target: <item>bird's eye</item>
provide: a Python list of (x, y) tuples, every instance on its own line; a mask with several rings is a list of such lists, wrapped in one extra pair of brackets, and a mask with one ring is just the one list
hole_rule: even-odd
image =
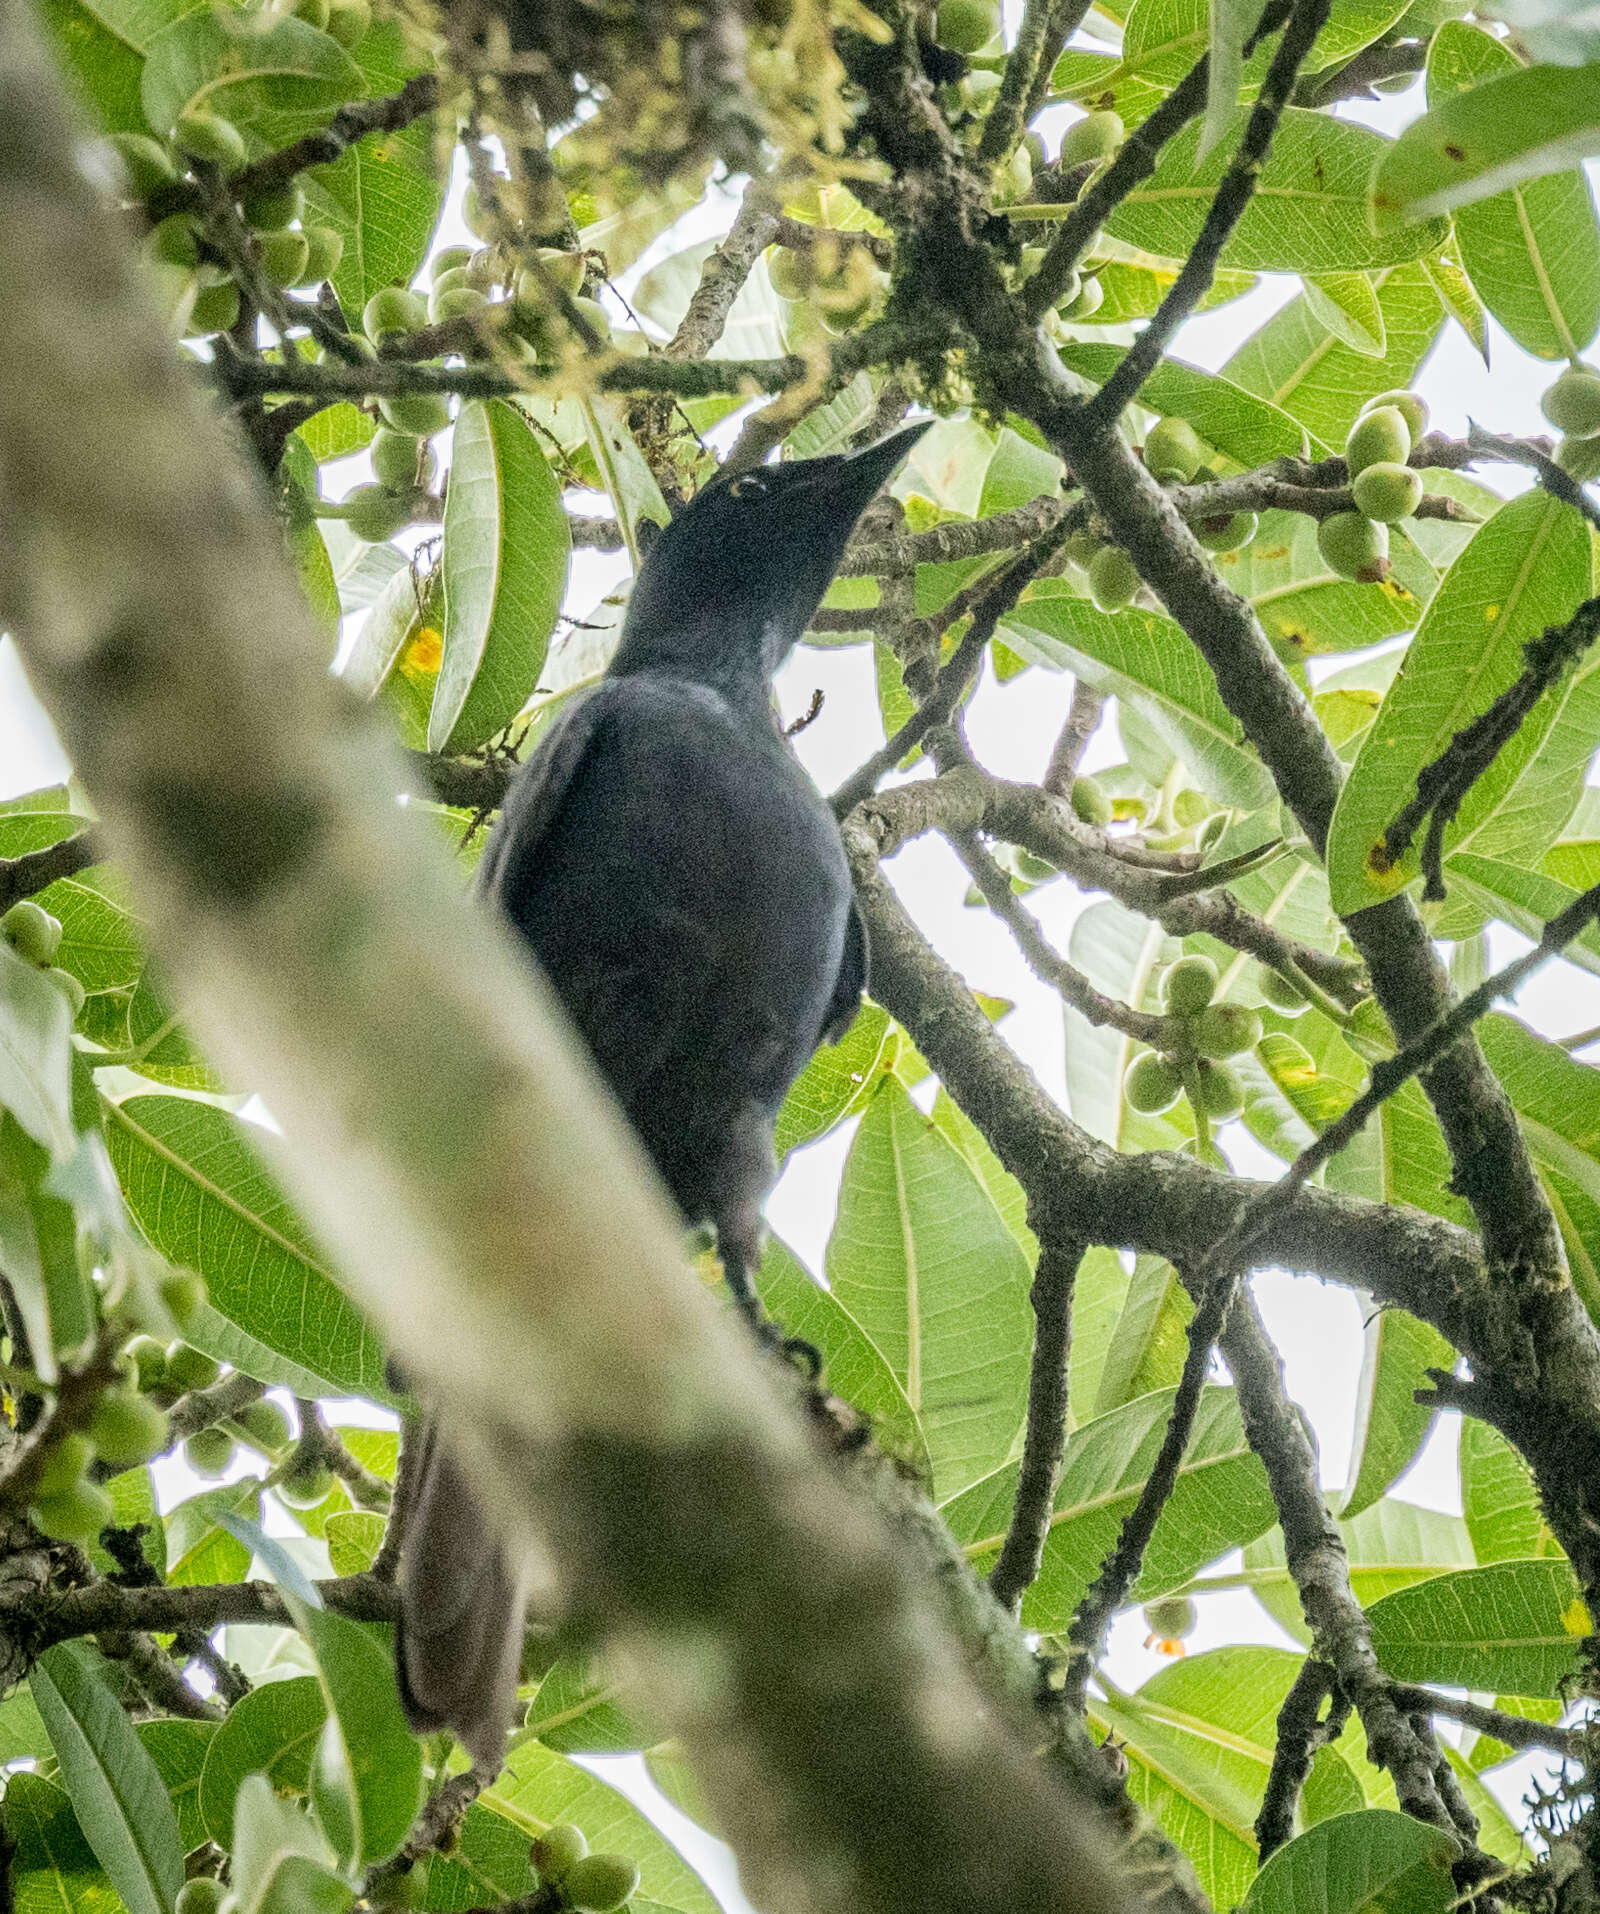
[(729, 488), (730, 497), (739, 498), (753, 497), (765, 494), (768, 488), (765, 482), (754, 474), (747, 474), (734, 479)]

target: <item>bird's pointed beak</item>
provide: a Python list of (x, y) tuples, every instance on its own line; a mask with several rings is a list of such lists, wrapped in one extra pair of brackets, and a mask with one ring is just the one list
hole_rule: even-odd
[(860, 502), (857, 510), (864, 509), (882, 486), (892, 477), (912, 448), (935, 422), (930, 419), (915, 422), (875, 444), (852, 454), (845, 460), (841, 471), (848, 475), (849, 490)]

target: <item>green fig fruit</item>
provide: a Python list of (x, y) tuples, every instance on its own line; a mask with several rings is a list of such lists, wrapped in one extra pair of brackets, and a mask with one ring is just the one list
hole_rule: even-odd
[(561, 1883), (573, 1866), (588, 1854), (588, 1843), (581, 1830), (571, 1824), (554, 1824), (531, 1843), (530, 1859), (542, 1882), (548, 1885)]
[(1180, 1642), (1192, 1632), (1197, 1619), (1195, 1605), (1190, 1598), (1182, 1596), (1170, 1596), (1146, 1605), (1143, 1610), (1143, 1619), (1152, 1636), (1161, 1642)]
[(940, 0), (936, 15), (935, 40), (941, 45), (961, 54), (975, 54), (994, 37), (1000, 26), (1000, 9), (990, 0)]
[(367, 301), (362, 314), (363, 330), (374, 345), (380, 345), (388, 335), (405, 335), (423, 328), (427, 323), (427, 305), (421, 297), (407, 288), (396, 285), (388, 285), (378, 289)]
[(156, 1405), (134, 1390), (113, 1387), (105, 1391), (96, 1403), (89, 1423), (89, 1434), (100, 1457), (115, 1470), (136, 1467), (164, 1451), (169, 1441), (167, 1418)]
[(432, 462), (432, 452), (426, 441), (407, 434), (398, 433), (387, 427), (379, 427), (369, 447), (375, 477), (380, 485), (392, 491), (410, 491), (427, 482), (423, 475), (424, 461)]
[(1147, 468), (1157, 479), (1166, 482), (1188, 483), (1211, 456), (1211, 450), (1187, 421), (1177, 417), (1162, 417), (1149, 429), (1144, 442), (1144, 461)]
[(474, 249), (462, 245), (443, 249), (433, 257), (429, 265), (430, 286), (437, 287), (446, 274), (465, 269), (474, 256)]
[(1197, 1066), (1202, 1106), (1207, 1116), (1217, 1122), (1231, 1121), (1242, 1113), (1245, 1103), (1245, 1086), (1237, 1071), (1225, 1063), (1203, 1058)]
[(179, 1339), (168, 1345), (165, 1356), (166, 1371), (165, 1380), (167, 1388), (182, 1393), (210, 1388), (221, 1375), (221, 1364), (214, 1358)]
[(448, 395), (429, 393), (412, 393), (385, 396), (379, 399), (378, 406), (381, 417), (392, 429), (417, 437), (429, 437), (447, 427), (451, 422)]
[[(207, 1289), (204, 1279), (195, 1271), (184, 1267), (170, 1270), (161, 1280), (160, 1289), (162, 1300), (174, 1320), (182, 1327), (207, 1302)], [(167, 1354), (170, 1366), (170, 1348)]]
[(1398, 406), (1381, 406), (1362, 413), (1350, 430), (1345, 447), (1347, 469), (1352, 481), (1369, 466), (1378, 463), (1406, 463), (1412, 448), (1410, 427), (1404, 414)]
[(1113, 810), (1112, 805), (1102, 786), (1090, 774), (1078, 773), (1070, 786), (1069, 801), (1074, 814), (1083, 822), (1102, 828), (1112, 822)]
[(154, 260), (179, 266), (192, 270), (199, 262), (199, 227), (194, 218), (187, 214), (173, 214), (157, 223), (149, 232), (144, 243), (147, 256)]
[(274, 1486), (281, 1500), (289, 1507), (297, 1509), (315, 1508), (328, 1498), (334, 1486), (334, 1478), (330, 1470), (319, 1464), (292, 1466)]
[(38, 1497), (30, 1507), (30, 1516), (41, 1533), (54, 1540), (86, 1546), (94, 1542), (102, 1530), (114, 1523), (115, 1511), (111, 1498), (102, 1487), (80, 1479), (73, 1487), (56, 1495)]
[(274, 1456), (286, 1450), (294, 1438), (287, 1415), (277, 1403), (268, 1399), (262, 1399), (248, 1404), (237, 1413), (233, 1420), (253, 1445)]
[(167, 147), (149, 136), (130, 132), (121, 132), (108, 135), (106, 146), (114, 154), (130, 193), (137, 199), (146, 199), (160, 187), (174, 181), (178, 176), (177, 168)]
[(1129, 554), (1119, 546), (1106, 545), (1101, 547), (1089, 564), (1088, 573), (1091, 592), (1094, 602), (1102, 611), (1111, 612), (1125, 605), (1132, 599), (1140, 584), (1140, 575)]
[[(1363, 413), (1392, 406), (1403, 414), (1410, 432), (1413, 449), (1426, 433), (1430, 418), (1429, 407), (1420, 396), (1404, 388), (1388, 390), (1376, 396), (1361, 409)], [(1416, 76), (1407, 75), (1408, 84)]]
[(44, 1459), (36, 1491), (39, 1496), (49, 1498), (69, 1493), (83, 1476), (94, 1456), (93, 1443), (86, 1433), (75, 1431), (61, 1438), (51, 1449)]
[(368, 543), (381, 543), (391, 538), (415, 518), (415, 507), (410, 494), (398, 494), (377, 483), (355, 487), (346, 497), (340, 515), (356, 537)]
[(1549, 422), (1563, 432), (1577, 438), (1600, 434), (1600, 376), (1586, 367), (1574, 367), (1562, 373), (1544, 393), (1540, 399), (1541, 408)]
[(208, 287), (198, 293), (192, 306), (188, 330), (193, 336), (228, 331), (238, 320), (241, 304), (240, 292), (236, 283), (230, 279), (221, 284)]
[(768, 275), (774, 289), (780, 297), (792, 302), (803, 300), (810, 294), (814, 281), (811, 259), (807, 253), (784, 246), (774, 246), (767, 255)]
[(1112, 109), (1091, 111), (1068, 127), (1062, 141), (1060, 161), (1065, 166), (1073, 166), (1086, 161), (1108, 159), (1118, 151), (1126, 137), (1126, 127), (1120, 115)]
[(163, 1385), (166, 1368), (164, 1346), (154, 1338), (147, 1335), (139, 1335), (132, 1339), (123, 1353), (137, 1387), (144, 1392), (152, 1392)]
[(1294, 982), (1269, 966), (1263, 964), (1258, 966), (1257, 983), (1265, 1002), (1281, 1015), (1293, 1017), (1303, 1014), (1309, 1007), (1309, 1000)]
[(183, 1443), (183, 1459), (196, 1473), (206, 1478), (215, 1479), (225, 1473), (231, 1461), (235, 1446), (233, 1439), (223, 1428), (209, 1427), (196, 1432)]
[(308, 255), (301, 284), (316, 285), (330, 279), (342, 260), (344, 241), (342, 235), (332, 228), (324, 226), (311, 226), (304, 229), (308, 245)]
[(301, 217), (305, 207), (304, 190), (297, 179), (276, 187), (246, 192), (240, 200), (241, 211), (246, 222), (252, 229), (262, 232), (283, 230)]
[(439, 324), (455, 318), (474, 317), (488, 309), (490, 303), (486, 294), (470, 287), (462, 286), (441, 290), (435, 289), (430, 296), (428, 304), (429, 323)]
[(1144, 1051), (1135, 1058), (1125, 1074), (1123, 1090), (1129, 1108), (1139, 1114), (1158, 1115), (1170, 1109), (1177, 1101), (1182, 1089), (1181, 1075), (1177, 1065), (1156, 1051)]
[(192, 159), (217, 166), (225, 172), (237, 171), (246, 163), (247, 152), (243, 135), (231, 121), (204, 109), (190, 108), (178, 116), (173, 128), (173, 140), (178, 149)]
[(1258, 515), (1250, 510), (1235, 513), (1214, 515), (1197, 520), (1191, 527), (1196, 539), (1205, 549), (1220, 553), (1226, 553), (1246, 547), (1255, 539), (1259, 526)]
[(629, 1858), (614, 1854), (596, 1853), (587, 1855), (574, 1862), (561, 1882), (561, 1891), (573, 1907), (594, 1914), (610, 1914), (626, 1905), (639, 1886), (641, 1876), (638, 1866)]
[(298, 286), (307, 282), (310, 253), (309, 239), (303, 231), (289, 229), (264, 233), (256, 243), (261, 272), (270, 284), (280, 287)]
[(1168, 968), (1162, 980), (1162, 1004), (1169, 1014), (1186, 1017), (1196, 1016), (1210, 1004), (1217, 987), (1219, 974), (1215, 962), (1200, 953), (1181, 957)]
[(1336, 514), (1321, 521), (1317, 536), (1319, 550), (1331, 569), (1341, 577), (1364, 583), (1378, 583), (1389, 574), (1389, 543), (1387, 526), (1370, 520), (1358, 512)]
[(225, 1897), (225, 1891), (220, 1882), (208, 1876), (197, 1876), (184, 1882), (176, 1895), (173, 1905), (174, 1914), (219, 1914)]
[(1262, 1023), (1258, 1014), (1249, 1008), (1231, 1003), (1211, 1003), (1196, 1019), (1193, 1035), (1194, 1047), (1203, 1058), (1224, 1059), (1253, 1050), (1262, 1038)]
[(1379, 462), (1365, 468), (1354, 480), (1352, 491), (1357, 509), (1368, 519), (1394, 525), (1413, 514), (1422, 497), (1424, 488), (1421, 474), (1404, 465), (1391, 462)]
[(44, 968), (53, 963), (62, 940), (63, 928), (60, 921), (31, 899), (23, 899), (10, 907), (0, 918), (0, 934), (25, 961)]

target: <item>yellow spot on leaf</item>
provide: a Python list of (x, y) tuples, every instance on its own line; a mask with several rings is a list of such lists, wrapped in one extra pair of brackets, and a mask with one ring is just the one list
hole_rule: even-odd
[(1502, 608), (1498, 604), (1485, 605), (1484, 615), (1487, 623), (1495, 621), (1498, 617)]
[(1562, 1625), (1566, 1633), (1572, 1636), (1584, 1636), (1593, 1632), (1593, 1624), (1588, 1608), (1581, 1598), (1575, 1597), (1562, 1612)]
[(432, 675), (438, 672), (442, 659), (442, 636), (435, 628), (423, 626), (408, 646), (402, 660), (403, 669), (419, 675)]

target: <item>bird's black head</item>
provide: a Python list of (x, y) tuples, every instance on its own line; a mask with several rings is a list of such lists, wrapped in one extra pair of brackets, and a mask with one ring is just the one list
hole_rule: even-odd
[(634, 584), (612, 673), (664, 669), (723, 687), (743, 684), (764, 687), (805, 629), (825, 592), (861, 513), (932, 421), (922, 421), (860, 452), (755, 468), (706, 486), (659, 537), (645, 559)]

